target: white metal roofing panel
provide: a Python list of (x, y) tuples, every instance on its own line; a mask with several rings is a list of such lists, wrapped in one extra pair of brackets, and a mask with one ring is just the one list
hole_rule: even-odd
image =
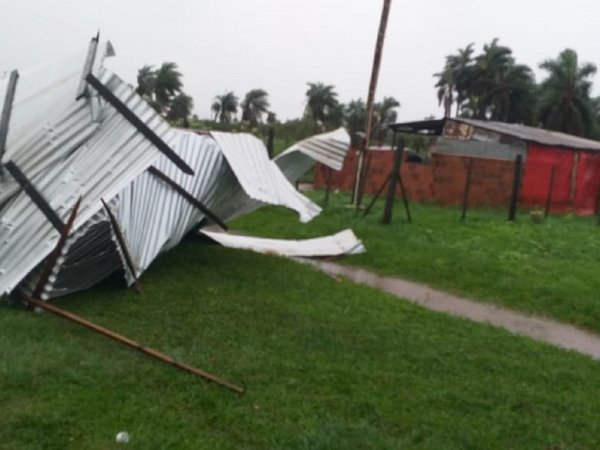
[(310, 157), (314, 160), (322, 163), (335, 170), (339, 171), (342, 169), (344, 160), (347, 152), (350, 146), (350, 137), (345, 128), (341, 127), (336, 130), (312, 136), (297, 143), (287, 149), (275, 158), (279, 166), (283, 169), (282, 162), (290, 155), (296, 152), (300, 152)]
[(307, 222), (320, 213), (320, 207), (298, 192), (289, 182), (273, 161), (269, 160), (266, 148), (261, 140), (252, 135), (245, 133), (234, 133), (212, 132), (211, 134), (219, 145), (228, 163), (242, 187), (248, 196), (263, 203), (284, 206), (297, 211), (302, 222)]
[(260, 253), (265, 253), (283, 256), (295, 256), (314, 257), (331, 256), (352, 255), (365, 252), (365, 248), (362, 242), (358, 239), (350, 229), (346, 229), (330, 236), (326, 236), (310, 239), (293, 240), (289, 239), (274, 239), (260, 238), (252, 236), (243, 236), (215, 231), (201, 230), (199, 231), (213, 240), (226, 247), (237, 248), (247, 250), (251, 250)]
[[(20, 71), (13, 102), (6, 150), (3, 161), (15, 160), (16, 156), (22, 149), (21, 143), (28, 140), (34, 132), (39, 132), (44, 130), (51, 131), (57, 122), (61, 121), (65, 111), (69, 110), (75, 105), (78, 87), (82, 78), (84, 65), (88, 51), (87, 45), (69, 57), (28, 70)], [(99, 45), (93, 65), (94, 74), (98, 72), (104, 59), (109, 53), (110, 43), (104, 42)], [(8, 74), (0, 79), (0, 111), (3, 105), (8, 80)]]
[[(119, 193), (116, 211), (131, 253), (140, 275), (159, 254), (177, 245), (184, 236), (205, 217), (203, 213), (166, 183), (148, 172), (144, 172)], [(165, 157), (161, 155), (155, 166), (207, 207), (218, 186), (218, 180), (221, 168), (227, 164), (216, 143), (211, 137), (198, 135), (188, 131), (174, 130), (175, 139), (171, 148), (194, 170), (194, 175), (187, 175), (180, 170)], [(134, 281), (128, 276), (129, 283)]]
[(297, 151), (293, 151), (273, 160), (277, 165), (289, 181), (294, 184), (314, 166), (315, 160), (310, 156), (304, 153)]
[(362, 253), (366, 251), (362, 242), (356, 238), (352, 230), (347, 229), (333, 235), (310, 239), (296, 240), (271, 239), (248, 236), (235, 235), (227, 233), (203, 230), (199, 231), (213, 240), (226, 247), (250, 250), (261, 253), (274, 254), (282, 256), (297, 257), (318, 257), (348, 255)]
[[(83, 225), (102, 208), (100, 198), (111, 199), (159, 158), (160, 154), (147, 139), (112, 107), (103, 104), (104, 114), (101, 125), (91, 138), (61, 162), (36, 176), (30, 178), (32, 183), (48, 202), (61, 219), (65, 221), (78, 197), (82, 195), (82, 203), (74, 225), (74, 231)], [(0, 293), (8, 293), (52, 251), (60, 235), (24, 192), (20, 192), (6, 204), (0, 212)], [(102, 82), (158, 135), (168, 144), (172, 138), (171, 128), (134, 91), (117, 77), (103, 70), (99, 77)], [(84, 101), (99, 101), (96, 97)]]

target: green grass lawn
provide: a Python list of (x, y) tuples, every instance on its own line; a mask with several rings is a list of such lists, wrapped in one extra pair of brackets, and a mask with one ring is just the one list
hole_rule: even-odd
[[(247, 387), (247, 395), (240, 396), (195, 378), (47, 313), (35, 314), (16, 307), (0, 307), (0, 448), (5, 449), (236, 449), (240, 448), (333, 449), (365, 448), (382, 449), (509, 449), (592, 449), (600, 445), (600, 364), (586, 357), (512, 335), (498, 329), (434, 313), (369, 288), (335, 280), (300, 264), (278, 258), (216, 247), (192, 239), (159, 259), (143, 277), (144, 295), (138, 296), (114, 280), (87, 292), (57, 300), (56, 304), (149, 345)], [(127, 446), (114, 444), (116, 432), (127, 430), (133, 438)]]
[[(507, 222), (505, 211), (483, 210), (469, 210), (466, 223), (459, 222), (460, 209), (412, 204), (413, 224), (406, 223), (402, 203), (396, 202), (394, 213), (392, 225), (381, 225), (383, 200), (379, 201), (369, 216), (363, 220), (347, 207), (350, 198), (345, 194), (332, 194), (330, 205), (321, 215), (308, 224), (300, 224), (295, 213), (279, 208), (264, 208), (233, 223), (232, 228), (259, 235), (292, 238), (312, 237), (336, 232), (350, 226), (367, 247), (367, 254), (341, 259), (343, 263), (366, 267), (382, 274), (399, 276), (474, 298), (502, 304), (515, 309), (551, 317), (600, 332), (600, 228), (595, 217), (579, 218), (568, 215), (552, 217), (545, 223), (535, 224), (525, 212), (520, 215), (515, 223)], [(324, 192), (318, 191), (308, 194), (321, 204)]]

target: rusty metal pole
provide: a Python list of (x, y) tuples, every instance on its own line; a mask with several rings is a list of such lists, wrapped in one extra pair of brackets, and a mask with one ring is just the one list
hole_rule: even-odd
[(33, 291), (32, 297), (39, 299), (46, 285), (54, 267), (61, 254), (72, 228), (81, 203), (82, 197), (80, 196), (72, 211), (56, 246), (48, 258), (43, 270)]
[(134, 281), (133, 284), (135, 291), (140, 294), (142, 293), (142, 288), (138, 278), (137, 269), (130, 252), (124, 235), (113, 212), (105, 201), (102, 198), (101, 201), (107, 213), (112, 229), (124, 258), (126, 264), (126, 268), (130, 273)]
[(367, 103), (366, 134), (365, 138), (362, 142), (359, 151), (353, 193), (353, 201), (356, 212), (359, 209), (362, 195), (361, 188), (362, 183), (364, 159), (368, 148), (371, 136), (374, 102), (383, 51), (383, 47), (389, 14), (391, 6), (391, 0), (384, 0), (374, 55), (370, 84)]
[(244, 388), (233, 384), (214, 375), (184, 363), (180, 362), (165, 354), (153, 349), (146, 347), (139, 343), (124, 336), (114, 332), (67, 311), (55, 306), (40, 300), (21, 295), (23, 301), (30, 305), (32, 305), (85, 327), (128, 346), (147, 355), (160, 360), (180, 369), (217, 384), (242, 395), (245, 391)]

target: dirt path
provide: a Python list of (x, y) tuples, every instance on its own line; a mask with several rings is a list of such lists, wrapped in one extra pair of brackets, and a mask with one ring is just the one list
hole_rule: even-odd
[(600, 359), (600, 336), (578, 328), (541, 317), (531, 316), (503, 308), (489, 303), (479, 302), (455, 296), (423, 285), (392, 277), (383, 277), (363, 269), (341, 265), (331, 262), (303, 259), (295, 259), (311, 265), (328, 274), (338, 276), (344, 276), (355, 282), (373, 287), (405, 299), (430, 309), (469, 319), (477, 322), (488, 323), (508, 330), (514, 333), (522, 335), (560, 347), (577, 351), (584, 354), (589, 355), (595, 359)]

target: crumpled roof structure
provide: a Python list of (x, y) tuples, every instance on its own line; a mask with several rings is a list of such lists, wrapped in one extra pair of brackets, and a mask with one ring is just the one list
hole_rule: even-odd
[[(95, 38), (86, 52), (80, 52), (78, 63), (71, 60), (19, 75), (11, 112), (6, 143), (0, 150), (2, 173), (0, 180), (0, 296), (16, 289), (47, 299), (88, 288), (116, 271), (123, 270), (128, 284), (133, 284), (159, 254), (177, 245), (186, 233), (203, 224), (217, 224), (226, 229), (227, 221), (267, 204), (279, 205), (295, 210), (303, 222), (319, 214), (320, 208), (294, 188), (275, 162), (269, 159), (263, 142), (248, 133), (220, 133), (202, 134), (173, 128), (122, 80), (103, 66), (104, 58), (113, 54), (111, 45)], [(4, 108), (10, 83), (4, 78), (0, 82), (0, 111)], [(339, 159), (344, 140), (338, 129), (339, 142), (331, 148), (330, 160)], [(69, 217), (80, 198), (80, 205), (70, 228)], [(310, 156), (311, 143), (300, 147), (303, 156)], [(60, 254), (52, 252), (60, 241)]]
[(294, 183), (315, 164), (315, 160), (337, 171), (342, 169), (344, 160), (347, 152), (350, 146), (350, 137), (347, 131), (343, 127), (336, 130), (316, 135), (303, 140), (297, 143), (285, 150), (274, 159), (276, 163), (289, 181)]

